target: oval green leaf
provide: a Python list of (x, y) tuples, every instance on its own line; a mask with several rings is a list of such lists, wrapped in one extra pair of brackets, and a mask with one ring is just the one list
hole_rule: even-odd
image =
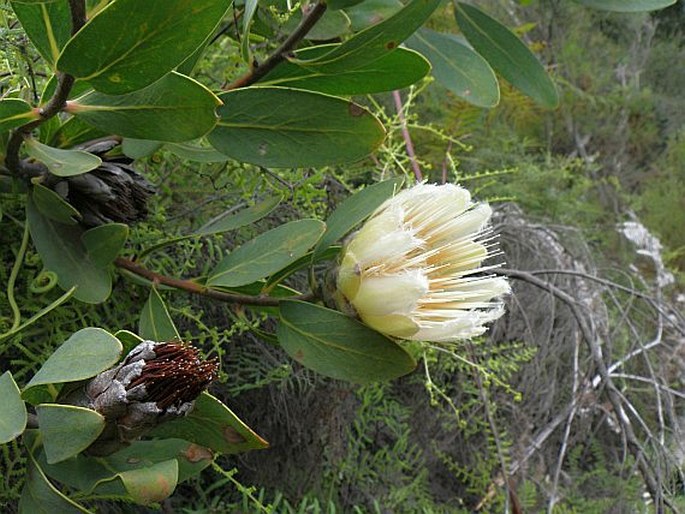
[(188, 416), (157, 425), (150, 435), (165, 438), (180, 438), (206, 447), (223, 454), (232, 454), (250, 450), (268, 448), (268, 443), (253, 431), (226, 406), (216, 398), (205, 391), (195, 400), (195, 406)]
[(57, 62), (58, 69), (90, 83), (96, 90), (113, 95), (125, 94), (144, 88), (159, 79), (180, 64), (196, 50), (214, 30), (232, 3), (226, 0), (133, 0), (118, 0), (111, 3), (88, 22), (67, 44)]
[[(308, 40), (319, 41), (326, 41), (338, 38), (349, 32), (351, 25), (349, 18), (343, 11), (329, 9), (307, 34), (306, 37)], [(296, 17), (291, 17), (291, 19), (296, 19)]]
[(105, 418), (94, 410), (70, 405), (54, 404), (40, 404), (36, 408), (39, 424), (48, 464), (53, 464), (75, 456), (90, 446), (102, 432), (105, 426)]
[(211, 273), (207, 283), (208, 286), (229, 287), (234, 287), (246, 285), (268, 276), (284, 268), (304, 255), (318, 241), (325, 229), (325, 223), (312, 219), (305, 219), (284, 224), (261, 235), (239, 247), (222, 260)]
[(139, 321), (139, 333), (142, 338), (159, 342), (176, 340), (180, 342), (181, 338), (175, 326), (167, 308), (157, 289), (153, 285), (150, 289), (149, 297), (141, 313)]
[(92, 228), (83, 233), (82, 238), (83, 243), (90, 258), (95, 265), (99, 267), (104, 267), (112, 263), (123, 247), (127, 239), (129, 230), (127, 225), (119, 223), (112, 223)]
[(35, 205), (42, 215), (61, 224), (74, 225), (81, 219), (81, 215), (76, 209), (53, 190), (39, 184), (35, 184), (32, 188), (31, 193), (31, 198)]
[(350, 8), (344, 9), (350, 19), (353, 31), (358, 32), (364, 29), (377, 24), (397, 13), (404, 5), (398, 0), (364, 0), (363, 2)]
[(126, 137), (167, 142), (181, 142), (198, 138), (204, 135), (213, 128), (217, 120), (214, 109), (221, 103), (213, 93), (191, 78), (172, 72), (153, 84), (141, 90), (124, 95), (113, 96), (96, 92), (90, 92), (68, 104), (68, 111), (78, 117), (101, 130)]
[(217, 151), (213, 147), (201, 146), (196, 144), (184, 143), (172, 144), (165, 145), (165, 148), (178, 157), (184, 159), (197, 162), (208, 163), (213, 163), (224, 162), (230, 159), (229, 157)]
[(26, 139), (25, 146), (28, 154), (33, 158), (43, 163), (53, 175), (63, 177), (67, 177), (79, 175), (95, 169), (103, 162), (98, 156), (84, 151), (76, 150), (69, 150), (54, 148), (43, 144), (34, 139)]
[(498, 104), (500, 96), (497, 78), (487, 61), (474, 51), (464, 42), (452, 34), (443, 34), (426, 29), (420, 29), (405, 44), (424, 55), (430, 62), (432, 66), (432, 74), (436, 80), (453, 93), (468, 102), (479, 107), (491, 108)]
[(9, 99), (0, 100), (0, 132), (8, 130), (25, 124), (31, 121), (39, 118), (38, 112), (31, 107), (28, 103), (20, 99), (9, 98)]
[(515, 87), (541, 105), (548, 108), (555, 108), (558, 104), (559, 100), (556, 88), (543, 66), (522, 41), (505, 26), (480, 10), (468, 4), (455, 2), (455, 14), (458, 25), (466, 38), (476, 51), (484, 57), (493, 69), (500, 74)]
[(324, 73), (336, 73), (366, 65), (392, 52), (406, 39), (425, 22), (440, 4), (442, 0), (412, 0), (397, 13), (378, 24), (361, 31), (334, 49), (324, 55), (311, 60), (295, 60), (297, 64), (308, 67), (313, 67)]
[(175, 458), (160, 462), (138, 469), (118, 473), (118, 477), (123, 484), (126, 491), (135, 503), (142, 505), (149, 505), (154, 503), (163, 501), (171, 495), (175, 489), (178, 482), (179, 468), (178, 462)]
[(128, 138), (124, 138), (122, 142), (122, 150), (125, 155), (133, 159), (137, 159), (149, 156), (156, 151), (162, 146), (162, 143), (152, 140), (143, 140)]
[(368, 155), (382, 143), (385, 133), (383, 126), (368, 110), (348, 100), (312, 92), (286, 88), (257, 86), (231, 91), (220, 96), (225, 105), (219, 109), (220, 119), (217, 126), (208, 136), (209, 142), (219, 151), (237, 160), (270, 167), (297, 167), (318, 166), (358, 161)]
[(67, 225), (60, 223), (45, 216), (39, 211), (31, 196), (27, 204), (27, 219), (32, 240), (46, 268), (57, 273), (59, 286), (66, 291), (76, 286), (75, 298), (86, 303), (100, 303), (108, 297), (111, 291), (111, 278), (107, 269), (96, 265), (88, 254), (87, 250), (82, 241), (83, 229), (77, 225)]
[(401, 177), (377, 183), (363, 189), (342, 202), (329, 217), (326, 221), (327, 230), (314, 249), (314, 258), (345, 235), (359, 223), (372, 214), (382, 203), (396, 192), (402, 181)]
[[(48, 140), (51, 146), (62, 148), (71, 148), (79, 144), (106, 136), (109, 134), (92, 126), (79, 118), (71, 117), (59, 126), (50, 136)], [(53, 120), (59, 120), (55, 117), (50, 119), (49, 124)]]
[(574, 0), (577, 2), (586, 6), (597, 9), (602, 10), (620, 12), (632, 12), (651, 11), (665, 8), (676, 3), (677, 0)]
[[(430, 72), (430, 63), (418, 53), (404, 48), (399, 49), (373, 62), (357, 68), (333, 74), (325, 74), (313, 69), (303, 67), (291, 62), (283, 62), (261, 80), (260, 85), (278, 85), (342, 96), (361, 94), (368, 94), (405, 88), (418, 81)], [(314, 58), (327, 52), (336, 45), (323, 45), (297, 51), (295, 55), (298, 59)]]
[(104, 330), (99, 328), (85, 328), (76, 332), (53, 353), (29, 382), (26, 387), (25, 391), (32, 387), (44, 384), (50, 384), (79, 381), (93, 377), (116, 364), (121, 356), (123, 348), (120, 341)]
[(328, 9), (333, 10), (342, 9), (353, 6), (358, 4), (365, 0), (329, 0), (326, 2)]
[(134, 333), (130, 331), (126, 330), (120, 330), (114, 333), (114, 335), (123, 345), (123, 354), (128, 354), (132, 349), (143, 341), (141, 337)]
[(236, 212), (232, 209), (211, 220), (196, 231), (194, 235), (207, 235), (220, 233), (236, 229), (254, 223), (269, 214), (282, 200), (282, 196), (275, 196), (266, 199), (254, 205)]
[[(137, 441), (107, 457), (90, 457), (80, 454), (74, 458), (51, 465), (46, 462), (45, 452), (41, 451), (35, 458), (49, 476), (85, 494), (100, 494), (130, 500), (130, 495), (121, 480), (121, 474), (138, 470), (143, 470), (173, 459), (178, 463), (178, 482), (183, 481), (195, 475), (213, 462), (212, 452), (193, 443), (178, 439)], [(133, 481), (136, 475), (128, 475)]]
[(24, 30), (42, 57), (53, 67), (62, 49), (70, 39), (72, 24), (68, 0), (58, 0), (47, 2), (28, 2), (15, 0), (11, 2), (12, 7)]
[(360, 384), (393, 379), (411, 372), (416, 366), (414, 359), (395, 342), (372, 330), (361, 323), (337, 311), (300, 301), (285, 300), (280, 303), (281, 320), (277, 333), (280, 344), (291, 357), (303, 365), (323, 375)]
[(0, 445), (10, 442), (20, 436), (24, 431), (27, 421), (27, 413), (25, 404), (21, 397), (21, 393), (10, 372), (7, 371), (0, 376), (0, 397), (3, 403), (3, 411), (0, 417)]
[(91, 512), (67, 497), (56, 488), (50, 481), (36, 462), (32, 454), (29, 451), (29, 463), (27, 468), (25, 484), (19, 501), (18, 510), (19, 514), (53, 514), (57, 513), (64, 514), (92, 514)]

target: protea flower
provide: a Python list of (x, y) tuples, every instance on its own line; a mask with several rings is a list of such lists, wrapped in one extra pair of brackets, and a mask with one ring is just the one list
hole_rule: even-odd
[(344, 247), (337, 278), (338, 302), (352, 308), (365, 324), (384, 334), (405, 339), (439, 342), (449, 342), (480, 335), (486, 330), (485, 324), (495, 320), (503, 314), (503, 304), (498, 298), (510, 290), (505, 279), (486, 274), (491, 267), (482, 267), (482, 262), (493, 254), (493, 235), (486, 225), (493, 211), (486, 203), (472, 203), (469, 191), (455, 185), (439, 185), (419, 184), (398, 194), (381, 205), (359, 231), (351, 237)]
[(115, 140), (106, 140), (85, 144), (77, 148), (92, 153), (100, 157), (103, 161), (99, 167), (85, 174), (57, 179), (51, 177), (51, 187), (82, 214), (81, 224), (91, 227), (109, 223), (131, 223), (145, 219), (148, 213), (147, 202), (150, 196), (155, 192), (153, 186), (131, 166), (132, 159), (122, 155), (110, 156), (109, 152), (119, 143)]
[(105, 417), (107, 427), (101, 436), (89, 449), (89, 453), (102, 455), (110, 453), (143, 435), (159, 423), (185, 415), (192, 409), (196, 398), (217, 376), (218, 363), (214, 360), (202, 362), (195, 348), (181, 343), (144, 341), (134, 348), (119, 365), (96, 376), (85, 388), (85, 406), (95, 410)]

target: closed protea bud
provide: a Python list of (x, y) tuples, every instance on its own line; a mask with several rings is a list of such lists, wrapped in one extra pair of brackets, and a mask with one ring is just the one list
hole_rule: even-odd
[(439, 185), (419, 184), (398, 194), (382, 204), (362, 227), (345, 245), (337, 276), (337, 301), (342, 310), (353, 311), (364, 323), (378, 331), (399, 338), (437, 342), (449, 342), (482, 334), (486, 330), (485, 324), (499, 318), (504, 312), (499, 297), (510, 290), (506, 279), (486, 274), (488, 268), (482, 267), (482, 262), (492, 255), (492, 234), (486, 227), (492, 211), (486, 203), (472, 203), (469, 191), (455, 185)]
[(185, 415), (192, 410), (196, 398), (217, 376), (218, 364), (215, 360), (203, 361), (195, 348), (181, 343), (144, 341), (134, 348), (118, 366), (103, 372), (90, 381), (85, 388), (85, 403), (87, 407), (95, 410), (105, 417), (107, 425), (101, 436), (89, 449), (90, 454), (108, 454), (137, 439), (160, 423)]
[(94, 226), (115, 222), (127, 224), (144, 219), (148, 214), (147, 201), (154, 192), (153, 186), (130, 165), (133, 159), (123, 156), (112, 157), (107, 154), (118, 142), (110, 140), (105, 140), (86, 145), (78, 148), (99, 156), (103, 163), (96, 169), (84, 174), (60, 179), (52, 183), (51, 187), (82, 214), (82, 223), (87, 226)]

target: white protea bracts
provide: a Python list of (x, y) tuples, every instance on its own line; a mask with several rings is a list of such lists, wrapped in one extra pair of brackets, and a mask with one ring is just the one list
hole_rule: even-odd
[(499, 318), (504, 312), (500, 296), (510, 291), (506, 279), (485, 274), (488, 269), (481, 266), (482, 262), (491, 255), (493, 246), (492, 235), (486, 226), (493, 211), (486, 203), (472, 203), (469, 191), (452, 184), (441, 185), (419, 184), (398, 194), (381, 205), (357, 233), (353, 235), (344, 248), (337, 278), (337, 302), (350, 304), (364, 323), (378, 331), (398, 338), (437, 342), (449, 342), (480, 335), (486, 330), (485, 324)]

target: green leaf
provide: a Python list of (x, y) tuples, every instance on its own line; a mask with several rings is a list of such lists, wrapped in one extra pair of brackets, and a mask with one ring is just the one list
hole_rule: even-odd
[(54, 191), (39, 184), (35, 184), (31, 190), (31, 198), (35, 206), (42, 215), (61, 224), (70, 225), (76, 225), (81, 218), (81, 214), (72, 206), (58, 194)]
[(443, 34), (426, 29), (420, 29), (405, 44), (424, 55), (430, 62), (432, 66), (432, 73), (436, 80), (457, 96), (476, 106), (490, 108), (498, 104), (500, 96), (499, 87), (496, 75), (486, 60), (473, 50), (461, 39), (451, 34)]
[(32, 195), (27, 203), (27, 220), (33, 242), (46, 268), (57, 273), (59, 286), (66, 291), (76, 286), (75, 298), (86, 303), (100, 303), (108, 297), (111, 291), (111, 278), (107, 269), (96, 265), (89, 255), (82, 241), (84, 231), (80, 226), (66, 225), (50, 219), (42, 214), (37, 208)]
[(50, 482), (29, 452), (29, 462), (25, 478), (26, 480), (18, 506), (18, 510), (19, 514), (73, 514), (84, 513), (89, 514), (89, 511), (67, 497), (56, 488)]
[[(340, 37), (349, 31), (352, 26), (348, 17), (343, 11), (327, 10), (321, 18), (307, 34), (305, 39), (317, 41), (323, 41), (332, 40)], [(293, 21), (301, 17), (294, 16), (290, 18)]]
[(239, 247), (222, 260), (211, 273), (207, 283), (208, 286), (236, 287), (249, 284), (272, 274), (284, 268), (304, 255), (314, 245), (325, 230), (325, 224), (321, 221), (310, 219), (305, 219), (284, 224), (261, 235)]
[(92, 228), (83, 233), (81, 237), (83, 243), (90, 258), (96, 267), (104, 267), (112, 263), (123, 247), (128, 237), (129, 229), (127, 225), (119, 223), (111, 223)]
[(53, 67), (62, 49), (70, 39), (72, 24), (68, 0), (62, 0), (46, 2), (28, 2), (15, 0), (11, 2), (12, 8), (29, 38), (43, 58)]
[(50, 172), (56, 176), (67, 177), (79, 175), (95, 169), (100, 166), (102, 160), (96, 155), (83, 151), (58, 149), (40, 143), (34, 139), (26, 139), (25, 146), (28, 154), (33, 158), (45, 164)]
[(27, 421), (27, 413), (25, 404), (21, 397), (20, 391), (10, 372), (7, 371), (0, 376), (0, 397), (3, 403), (3, 411), (0, 417), (0, 445), (5, 444), (19, 437), (24, 431)]
[(9, 98), (9, 99), (0, 100), (0, 132), (9, 130), (27, 123), (40, 117), (37, 111), (32, 108), (30, 104), (20, 99)]
[(314, 256), (318, 255), (345, 235), (358, 224), (372, 214), (383, 202), (394, 194), (401, 184), (402, 180), (396, 178), (377, 183), (365, 188), (343, 201), (328, 218), (326, 222), (327, 229), (323, 236), (315, 247)]
[(366, 109), (348, 100), (306, 91), (276, 87), (250, 87), (228, 92), (220, 96), (225, 104), (218, 110), (221, 117), (217, 127), (208, 135), (209, 142), (219, 151), (237, 160), (264, 166), (279, 167), (305, 167), (358, 161), (368, 155), (383, 142), (385, 134), (382, 124)]
[(326, 3), (329, 10), (334, 10), (347, 8), (359, 4), (365, 0), (328, 0)]
[(277, 333), (280, 344), (291, 357), (303, 365), (323, 375), (360, 384), (393, 379), (411, 372), (416, 366), (414, 359), (396, 343), (355, 320), (336, 311), (305, 302), (285, 300), (280, 303), (281, 320)]
[[(108, 133), (92, 126), (77, 117), (72, 117), (67, 120), (50, 136), (48, 140), (51, 146), (62, 148), (70, 148), (82, 143), (103, 137), (108, 135)], [(53, 120), (57, 120), (57, 117), (51, 118), (49, 122)]]
[(133, 159), (137, 159), (149, 156), (156, 151), (162, 146), (162, 143), (157, 141), (144, 140), (128, 138), (124, 138), (122, 142), (122, 150), (125, 155)]
[(539, 61), (519, 38), (503, 25), (475, 7), (459, 2), (455, 2), (455, 14), (457, 22), (465, 37), (478, 53), (482, 55), (494, 69), (516, 88), (544, 107), (553, 108), (557, 106), (559, 101), (557, 90), (554, 84)]
[(324, 73), (336, 73), (360, 67), (372, 62), (392, 52), (417, 29), (425, 22), (440, 4), (442, 0), (413, 0), (391, 17), (358, 33), (328, 53), (313, 60), (294, 60), (299, 65), (315, 68)]
[(383, 21), (390, 17), (402, 9), (403, 5), (399, 0), (364, 0), (361, 3), (345, 10), (346, 13), (350, 19), (352, 25), (352, 29), (357, 32)]
[[(213, 455), (208, 449), (180, 439), (168, 439), (164, 440), (136, 441), (126, 448), (106, 457), (89, 457), (81, 454), (71, 459), (52, 465), (47, 464), (44, 451), (37, 454), (37, 460), (49, 476), (85, 494), (103, 495), (108, 497), (132, 500), (128, 487), (135, 496), (135, 501), (146, 502), (153, 496), (163, 499), (162, 495), (172, 490), (175, 483), (183, 481), (198, 473), (213, 462)], [(177, 463), (177, 479), (167, 473), (172, 459)], [(157, 489), (154, 483), (155, 476), (162, 481)], [(163, 467), (155, 468), (159, 463), (166, 463)], [(154, 470), (150, 474), (144, 470)], [(132, 473), (140, 470), (140, 474)], [(150, 494), (143, 493), (146, 489)]]
[(214, 30), (230, 6), (230, 2), (225, 0), (134, 0), (119, 0), (112, 2), (89, 21), (67, 44), (57, 62), (58, 69), (90, 83), (96, 90), (113, 95), (126, 94), (143, 88), (153, 83), (179, 65), (197, 49)]
[(121, 356), (123, 348), (119, 340), (109, 333), (102, 329), (89, 327), (77, 331), (52, 354), (25, 387), (25, 392), (32, 387), (44, 384), (53, 384), (79, 381), (93, 377), (116, 364)]
[(221, 454), (231, 454), (268, 447), (268, 443), (255, 433), (226, 406), (220, 401), (205, 391), (196, 399), (194, 408), (186, 417), (173, 420), (159, 425), (150, 434), (154, 436), (166, 438), (170, 437), (183, 439), (211, 449)]
[(210, 147), (200, 146), (187, 143), (174, 143), (166, 145), (165, 148), (180, 158), (192, 161), (206, 163), (226, 162), (230, 158)]
[[(280, 271), (270, 276), (265, 285), (262, 291), (257, 291), (256, 294), (267, 292), (272, 297), (284, 297), (296, 295), (298, 293), (285, 286), (280, 286), (281, 282), (294, 273), (300, 270), (310, 266), (314, 263), (327, 260), (332, 260), (340, 254), (341, 246), (331, 246), (326, 249), (324, 249), (319, 252), (310, 252)], [(279, 290), (279, 286), (284, 289)]]
[(165, 304), (155, 286), (153, 285), (150, 289), (149, 297), (141, 313), (139, 321), (139, 333), (143, 338), (159, 342), (176, 340), (180, 341), (181, 338), (173, 322)]
[(142, 338), (130, 331), (126, 330), (120, 330), (114, 333), (114, 335), (123, 345), (123, 354), (125, 355), (129, 353), (134, 347), (143, 342), (143, 338)]
[(197, 235), (209, 235), (234, 230), (253, 223), (263, 218), (271, 212), (282, 200), (282, 196), (273, 196), (262, 201), (250, 207), (243, 209), (236, 213), (231, 209), (199, 228), (194, 234)]
[(677, 0), (574, 0), (577, 2), (586, 6), (597, 9), (609, 11), (624, 12), (632, 12), (651, 11), (665, 8), (676, 3)]
[(216, 125), (216, 116), (214, 110), (221, 102), (209, 90), (194, 80), (173, 72), (146, 88), (126, 95), (113, 96), (95, 92), (88, 93), (68, 105), (68, 111), (101, 130), (131, 138), (169, 142), (180, 142), (198, 138), (204, 135)]
[(136, 504), (147, 505), (162, 501), (171, 496), (178, 482), (178, 461), (175, 459), (169, 459), (146, 467), (119, 473), (118, 477), (122, 482), (127, 492)]
[(39, 424), (48, 464), (53, 464), (75, 456), (87, 448), (99, 437), (105, 426), (105, 418), (94, 410), (70, 405), (52, 404), (40, 404), (36, 408)]
[[(358, 68), (344, 71), (330, 75), (321, 73), (314, 69), (309, 69), (287, 61), (279, 65), (260, 81), (260, 85), (279, 85), (343, 96), (358, 94), (368, 94), (405, 88), (423, 78), (430, 70), (430, 65), (426, 59), (418, 53), (404, 48), (399, 49), (373, 62)], [(304, 49), (295, 53), (296, 58), (305, 59), (314, 58), (327, 52), (336, 45), (322, 45)]]
[(251, 61), (251, 55), (249, 46), (250, 42), (250, 25), (258, 6), (258, 0), (245, 0), (244, 5), (245, 3), (243, 14), (243, 27), (241, 47), (241, 53), (244, 61), (250, 63)]

